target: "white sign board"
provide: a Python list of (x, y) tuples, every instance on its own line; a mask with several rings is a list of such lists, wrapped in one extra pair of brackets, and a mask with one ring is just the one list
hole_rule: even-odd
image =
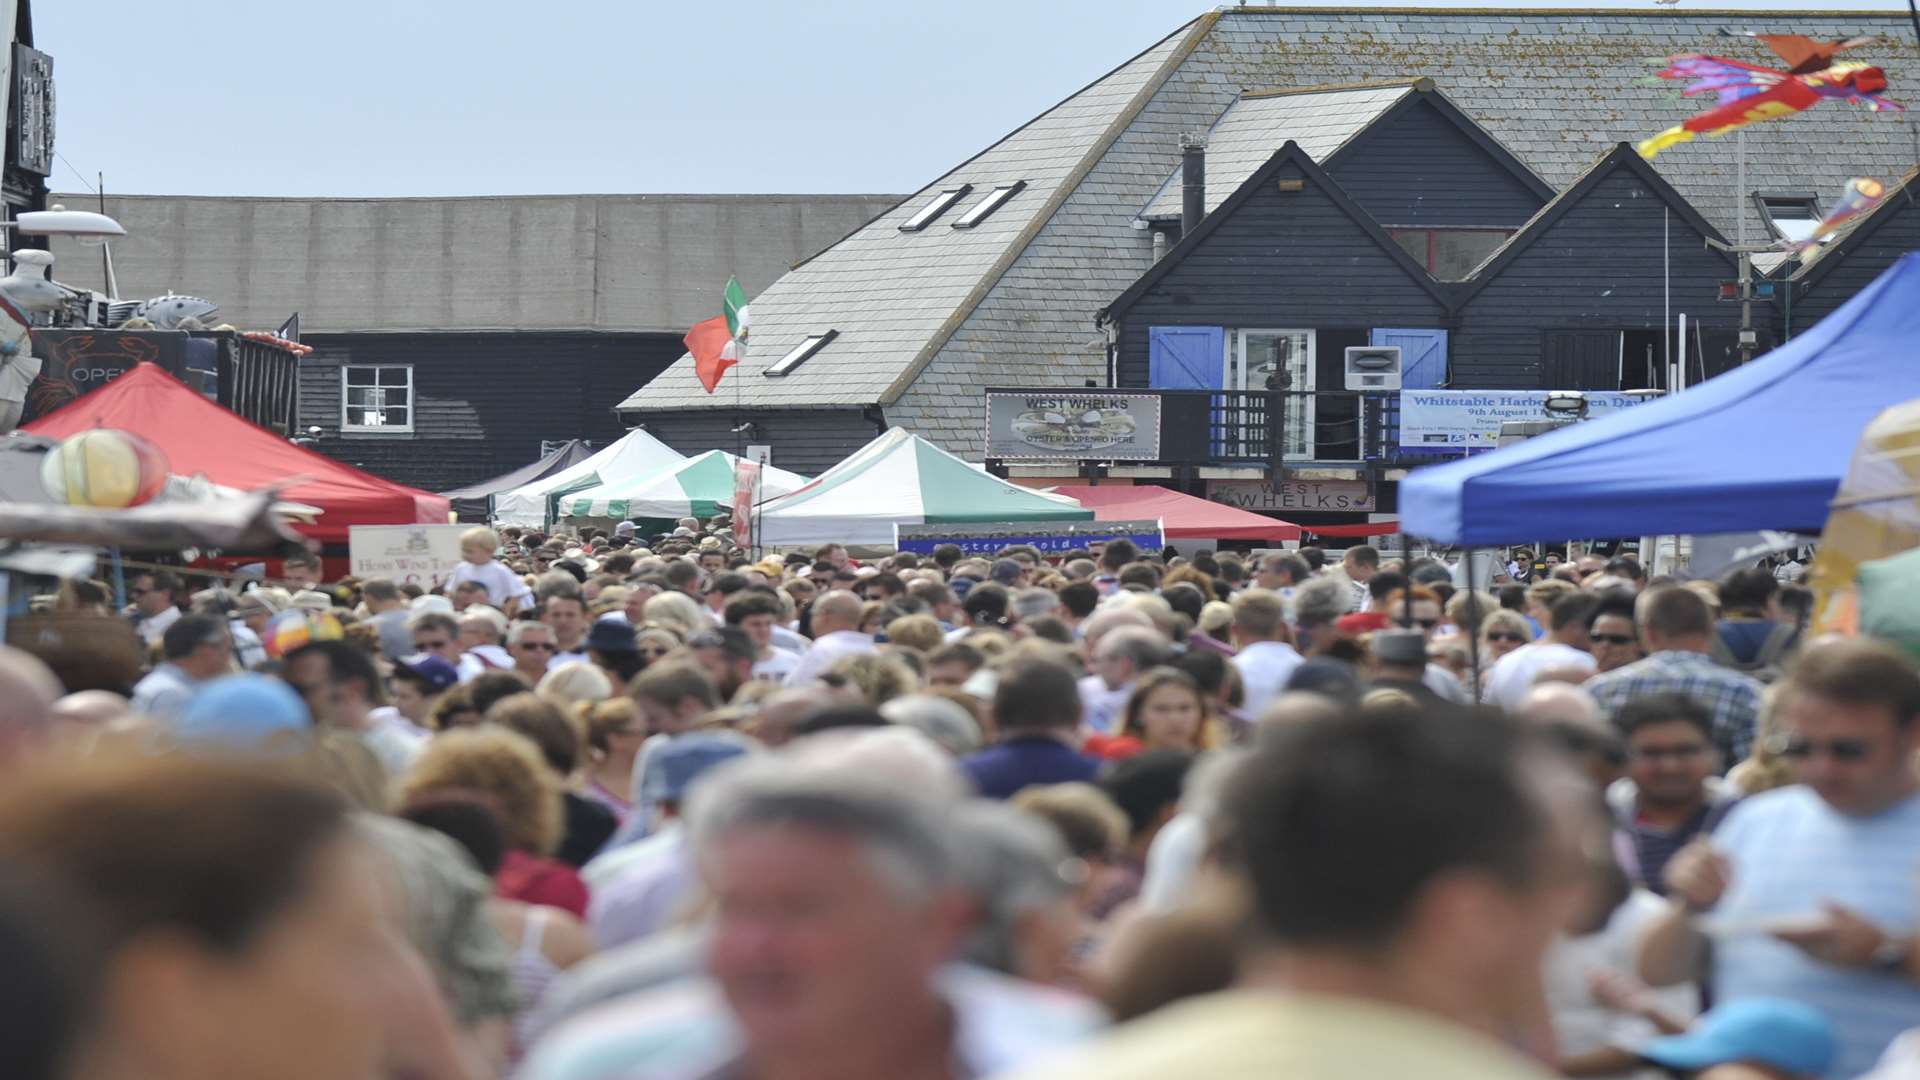
[(1363, 480), (1278, 481), (1208, 481), (1207, 494), (1210, 500), (1245, 510), (1260, 512), (1303, 511), (1370, 512), (1375, 509), (1375, 500)]
[[(1486, 449), (1495, 447), (1502, 423), (1513, 421), (1537, 421), (1551, 419), (1544, 406), (1553, 391), (1451, 390), (1405, 390), (1400, 393), (1400, 448), (1405, 449)], [(1623, 392), (1585, 391), (1590, 418), (1641, 404), (1652, 398)]]
[(411, 583), (430, 589), (443, 585), (461, 562), (459, 537), (470, 525), (416, 525), (349, 526), (350, 573), (362, 579), (383, 578), (400, 585)]

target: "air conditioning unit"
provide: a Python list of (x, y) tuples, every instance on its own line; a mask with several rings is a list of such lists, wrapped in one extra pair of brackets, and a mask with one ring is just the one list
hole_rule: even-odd
[(1397, 346), (1358, 346), (1345, 348), (1345, 389), (1352, 391), (1385, 390), (1400, 390), (1402, 383), (1402, 349)]

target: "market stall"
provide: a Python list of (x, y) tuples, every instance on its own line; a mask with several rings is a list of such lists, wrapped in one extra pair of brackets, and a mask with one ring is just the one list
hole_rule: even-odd
[(498, 524), (540, 528), (551, 526), (560, 497), (610, 483), (638, 481), (684, 462), (686, 456), (672, 449), (639, 427), (590, 457), (530, 483), (493, 496), (493, 521)]
[[(559, 511), (561, 517), (632, 520), (642, 534), (669, 531), (677, 519), (690, 516), (705, 519), (731, 508), (734, 496), (736, 466), (740, 459), (724, 451), (712, 450), (684, 460), (664, 471), (622, 482), (606, 484), (561, 497)], [(808, 482), (803, 476), (767, 465), (761, 469), (760, 494), (762, 501), (790, 493)]]

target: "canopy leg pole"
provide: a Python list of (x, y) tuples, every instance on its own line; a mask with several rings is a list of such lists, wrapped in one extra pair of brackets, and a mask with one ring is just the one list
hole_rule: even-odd
[(121, 551), (117, 546), (109, 549), (110, 572), (116, 610), (124, 609), (128, 603), (124, 568)]
[[(1492, 612), (1482, 612), (1476, 587), (1474, 549), (1470, 546), (1465, 550), (1467, 590), (1471, 598), (1468, 607), (1482, 623)], [(1468, 643), (1472, 676), (1472, 689), (1475, 704), (1482, 700), (1481, 684), (1482, 676), (1478, 643), (1480, 626), (1476, 625), (1470, 634)]]

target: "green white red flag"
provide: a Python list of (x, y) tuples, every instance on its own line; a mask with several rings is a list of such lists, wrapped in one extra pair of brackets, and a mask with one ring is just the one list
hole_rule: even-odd
[(697, 376), (701, 384), (709, 394), (713, 393), (726, 370), (739, 362), (739, 346), (731, 333), (726, 316), (718, 316), (695, 325), (684, 338), (684, 344), (695, 359)]

